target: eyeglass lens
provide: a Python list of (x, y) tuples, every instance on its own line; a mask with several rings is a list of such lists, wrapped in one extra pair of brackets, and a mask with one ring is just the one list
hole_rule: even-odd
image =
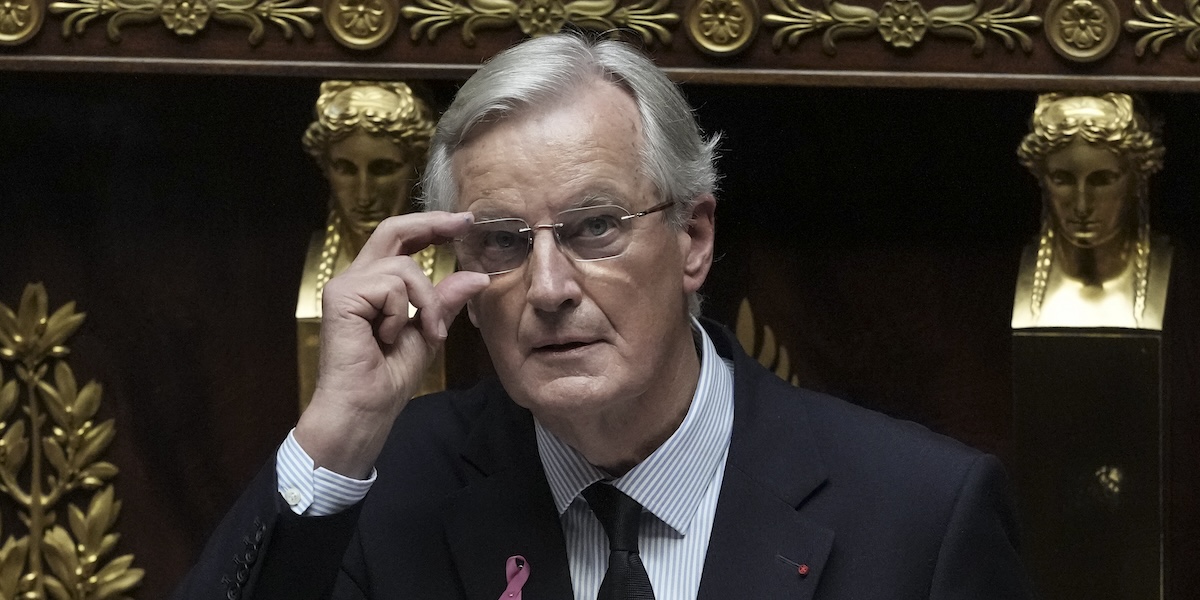
[(631, 240), (631, 214), (619, 206), (606, 205), (571, 209), (558, 214), (556, 224), (531, 227), (523, 220), (518, 218), (491, 219), (476, 222), (465, 236), (454, 241), (461, 268), (491, 274), (499, 274), (519, 268), (527, 258), (535, 229), (552, 228), (557, 244), (568, 256), (578, 261), (593, 261), (616, 257), (625, 251)]

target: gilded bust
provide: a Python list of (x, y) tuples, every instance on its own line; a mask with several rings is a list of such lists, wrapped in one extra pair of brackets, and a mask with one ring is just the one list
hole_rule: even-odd
[(1097, 96), (1056, 94), (1040, 95), (1031, 122), (1031, 132), (1023, 139), (1017, 153), (1022, 164), (1037, 178), (1042, 192), (1042, 223), (1039, 238), (1023, 254), (1014, 303), (1012, 327), (1108, 327), (1161, 330), (1172, 253), (1166, 238), (1150, 234), (1148, 184), (1151, 175), (1162, 169), (1164, 150), (1141, 115), (1136, 113), (1130, 95), (1110, 93)]
[[(315, 159), (330, 186), (329, 212), (324, 230), (314, 234), (308, 248), (297, 305), (298, 342), (301, 410), (307, 405), (315, 385), (322, 293), (326, 282), (350, 265), (379, 223), (389, 216), (410, 212), (420, 171), (424, 166), (435, 123), (430, 107), (403, 82), (329, 81), (322, 83), (315, 107), (316, 120), (308, 127), (302, 139), (305, 150)], [(453, 270), (455, 261), (451, 252), (432, 246), (412, 257), (435, 282)], [(435, 391), (444, 387), (444, 360), (437, 357), (421, 393)]]

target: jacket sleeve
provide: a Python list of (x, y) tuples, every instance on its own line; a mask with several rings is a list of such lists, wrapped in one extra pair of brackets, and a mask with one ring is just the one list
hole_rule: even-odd
[(1035, 598), (1032, 586), (1018, 556), (1017, 526), (1006, 476), (998, 460), (991, 455), (980, 455), (968, 470), (955, 502), (938, 555), (930, 593), (931, 600), (1019, 600)]
[(258, 474), (212, 535), (198, 561), (174, 592), (173, 600), (239, 600), (285, 598), (298, 600), (332, 597), (336, 586), (336, 597), (350, 599), (366, 597), (351, 578), (339, 577), (340, 566), (356, 527), (362, 502), (340, 513), (323, 517), (300, 517), (291, 512), (277, 492), (276, 467), (274, 457)]

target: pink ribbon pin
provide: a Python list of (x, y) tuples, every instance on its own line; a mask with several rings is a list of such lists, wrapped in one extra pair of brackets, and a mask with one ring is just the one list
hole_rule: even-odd
[(522, 596), (521, 591), (529, 576), (530, 568), (528, 562), (520, 555), (515, 555), (508, 558), (506, 564), (506, 574), (508, 585), (498, 600), (521, 600)]

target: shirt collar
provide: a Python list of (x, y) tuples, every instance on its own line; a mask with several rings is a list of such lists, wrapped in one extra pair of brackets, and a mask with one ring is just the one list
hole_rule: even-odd
[[(612, 483), (681, 535), (685, 535), (705, 490), (723, 461), (731, 436), (733, 416), (733, 380), (731, 363), (719, 356), (711, 340), (699, 323), (693, 317), (692, 326), (700, 350), (701, 366), (696, 389), (687, 414), (677, 430), (645, 460)], [(593, 483), (609, 478), (602, 470), (588, 463), (582, 455), (534, 420), (540, 456), (558, 513), (563, 514), (584, 489)]]

